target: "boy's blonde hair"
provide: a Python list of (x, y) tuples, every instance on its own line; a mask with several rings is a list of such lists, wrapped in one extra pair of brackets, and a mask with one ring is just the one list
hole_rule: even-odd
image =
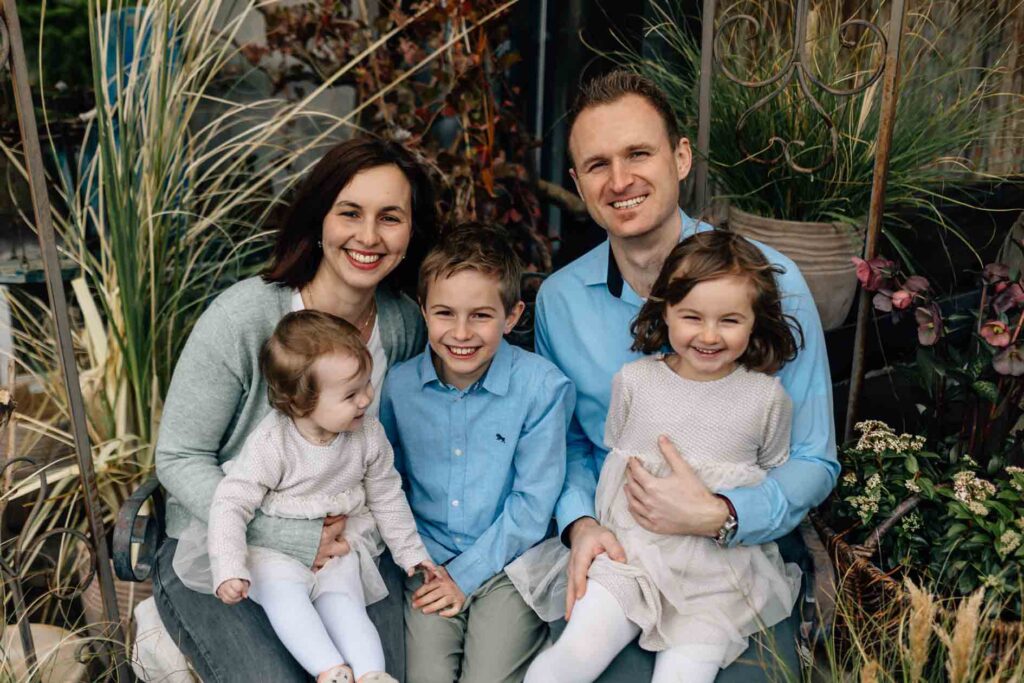
[(306, 416), (316, 407), (319, 393), (313, 366), (318, 358), (331, 353), (339, 353), (353, 356), (358, 362), (357, 374), (368, 373), (372, 367), (372, 359), (355, 326), (337, 316), (314, 310), (303, 310), (286, 314), (277, 325), (272, 335), (264, 344), (259, 355), (260, 370), (267, 383), (268, 400), (272, 407), (293, 418)]
[(493, 224), (472, 221), (460, 224), (451, 229), (427, 255), (420, 268), (417, 293), (420, 305), (425, 307), (429, 288), (437, 278), (446, 278), (466, 270), (472, 270), (498, 278), (500, 288), (500, 296), (506, 316), (520, 300), (520, 282), (523, 268), (505, 230)]

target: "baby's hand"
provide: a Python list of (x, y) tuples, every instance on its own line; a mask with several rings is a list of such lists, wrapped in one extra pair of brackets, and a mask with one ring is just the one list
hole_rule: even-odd
[(228, 605), (233, 605), (248, 597), (249, 581), (238, 578), (233, 578), (222, 582), (216, 591), (217, 597), (223, 602)]
[(417, 572), (422, 572), (424, 576), (424, 583), (431, 581), (439, 576), (437, 566), (429, 559), (427, 559), (408, 569), (407, 574), (410, 578)]
[(452, 617), (458, 614), (466, 601), (466, 597), (458, 586), (450, 576), (444, 567), (434, 567), (434, 577), (425, 583), (413, 593), (412, 605), (414, 609), (421, 609), (424, 614), (438, 613), (444, 617)]

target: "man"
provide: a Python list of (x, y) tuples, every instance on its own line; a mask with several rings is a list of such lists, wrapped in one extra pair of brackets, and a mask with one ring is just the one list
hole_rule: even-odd
[[(608, 232), (608, 240), (550, 277), (539, 291), (536, 310), (536, 348), (576, 383), (578, 399), (568, 438), (566, 482), (555, 510), (560, 536), (571, 549), (566, 615), (585, 589), (587, 570), (595, 557), (605, 551), (613, 560), (626, 560), (616, 537), (595, 520), (594, 500), (597, 478), (606, 454), (603, 439), (612, 376), (626, 363), (639, 357), (630, 350), (629, 326), (651, 288), (668, 253), (683, 237), (712, 227), (695, 221), (679, 210), (679, 184), (689, 173), (692, 158), (688, 141), (679, 135), (674, 115), (663, 92), (646, 79), (622, 70), (592, 80), (580, 93), (569, 115), (571, 174), (593, 220)], [(786, 269), (779, 279), (785, 310), (801, 324), (804, 344), (796, 359), (778, 373), (794, 404), (790, 459), (755, 487), (710, 492), (671, 444), (659, 444), (674, 473), (657, 479), (635, 464), (631, 466), (627, 488), (632, 513), (638, 524), (653, 532), (712, 537), (725, 544), (757, 544), (783, 539), (831, 490), (838, 476), (829, 371), (820, 320), (805, 282), (793, 262), (772, 248), (758, 244), (769, 261)], [(797, 673), (794, 617), (752, 640), (751, 649), (718, 676), (718, 681), (763, 680), (783, 666)], [(614, 662), (600, 680), (638, 680), (653, 670), (653, 657), (633, 645)], [(779, 544), (786, 561), (796, 561), (804, 551), (796, 536), (796, 557), (785, 542)], [(728, 428), (728, 415), (722, 415), (723, 430)]]

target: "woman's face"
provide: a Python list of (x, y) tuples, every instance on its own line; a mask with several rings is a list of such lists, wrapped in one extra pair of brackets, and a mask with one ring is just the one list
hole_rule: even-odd
[(323, 257), (317, 275), (326, 269), (340, 282), (355, 289), (373, 289), (400, 263), (410, 243), (412, 228), (412, 210), (411, 187), (405, 175), (396, 165), (386, 165), (367, 169), (356, 174), (340, 192), (324, 219), (322, 229)]

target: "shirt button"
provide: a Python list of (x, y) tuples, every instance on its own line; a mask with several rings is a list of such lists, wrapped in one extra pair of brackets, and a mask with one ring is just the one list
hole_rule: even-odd
[(459, 505), (459, 501), (457, 500), (452, 500), (451, 505), (454, 507), (458, 507)]
[(461, 449), (457, 448), (453, 450), (455, 456), (461, 456), (463, 455), (463, 451)]

